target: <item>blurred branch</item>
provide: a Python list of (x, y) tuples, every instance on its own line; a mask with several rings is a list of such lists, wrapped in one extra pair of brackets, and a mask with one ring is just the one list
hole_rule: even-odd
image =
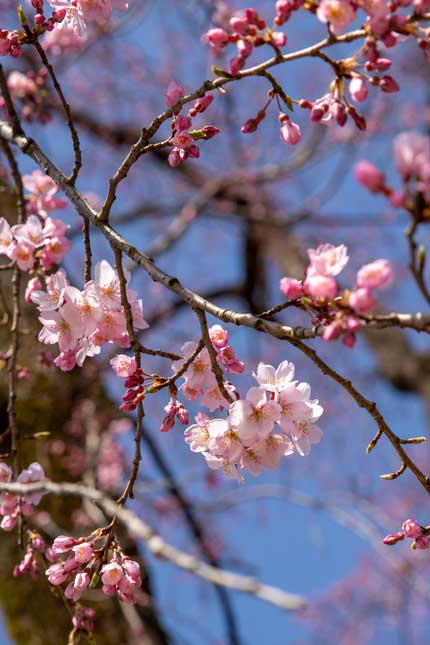
[(33, 492), (45, 492), (60, 495), (74, 495), (89, 498), (99, 506), (109, 515), (115, 515), (137, 539), (142, 539), (150, 551), (157, 557), (163, 558), (175, 565), (215, 585), (237, 590), (251, 595), (286, 610), (295, 611), (302, 609), (307, 605), (303, 597), (282, 590), (276, 587), (264, 584), (254, 578), (219, 569), (207, 564), (169, 544), (147, 524), (134, 513), (118, 506), (115, 502), (95, 489), (77, 484), (66, 483), (43, 482), (36, 484), (1, 483), (0, 491), (23, 495)]

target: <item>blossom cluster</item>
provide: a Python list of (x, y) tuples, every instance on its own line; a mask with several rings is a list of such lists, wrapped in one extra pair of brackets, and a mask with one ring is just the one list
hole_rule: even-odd
[(57, 28), (70, 30), (79, 36), (83, 35), (88, 24), (92, 22), (105, 23), (110, 19), (113, 10), (124, 11), (128, 10), (128, 0), (122, 0), (86, 0), (47, 0), (49, 5), (54, 9), (56, 13), (64, 12), (64, 18)]
[(55, 218), (48, 217), (43, 221), (38, 215), (30, 215), (24, 224), (10, 226), (5, 218), (0, 218), (0, 254), (4, 254), (16, 263), (21, 270), (27, 271), (32, 269), (38, 264), (44, 271), (48, 271), (61, 262), (71, 247), (71, 243), (66, 236), (68, 228), (62, 221)]
[(392, 278), (393, 272), (390, 262), (385, 259), (379, 259), (361, 267), (357, 273), (355, 286), (349, 290), (344, 290), (342, 294), (336, 278), (345, 267), (349, 259), (345, 245), (335, 246), (331, 244), (323, 244), (314, 249), (307, 249), (310, 262), (306, 270), (306, 278), (302, 281), (288, 277), (283, 277), (280, 282), (280, 290), (286, 297), (297, 301), (307, 308), (314, 307), (318, 314), (318, 322), (325, 325), (323, 336), (324, 340), (334, 340), (343, 334), (343, 343), (351, 348), (355, 342), (355, 333), (361, 328), (361, 322), (359, 316), (367, 313), (373, 309), (376, 303), (374, 291), (389, 284)]
[[(175, 111), (175, 117), (172, 121), (172, 135), (170, 143), (172, 147), (168, 157), (168, 161), (171, 167), (177, 167), (188, 158), (198, 158), (200, 155), (199, 147), (194, 142), (198, 140), (207, 140), (219, 133), (219, 129), (211, 125), (207, 125), (200, 129), (196, 130), (191, 130), (192, 124), (192, 119), (207, 109), (214, 99), (213, 94), (209, 93), (198, 99), (197, 99), (186, 115), (179, 115), (180, 109)], [(183, 97), (185, 93), (183, 88), (175, 81), (171, 81), (168, 86), (166, 92), (166, 103), (168, 107), (172, 107), (177, 101)]]
[(120, 354), (110, 360), (111, 366), (119, 377), (125, 378), (124, 386), (127, 390), (123, 397), (123, 402), (119, 408), (122, 411), (131, 411), (135, 409), (138, 404), (144, 399), (144, 376), (141, 368), (137, 368), (135, 359), (126, 355)]
[[(21, 105), (20, 115), (22, 119), (28, 122), (36, 121), (42, 124), (49, 122), (52, 119), (50, 110), (52, 103), (47, 86), (48, 71), (44, 68), (42, 68), (35, 73), (32, 69), (25, 74), (17, 70), (12, 70), (8, 76), (7, 81), (8, 88), (13, 99)], [(0, 109), (5, 109), (5, 102), (2, 96), (0, 98)]]
[[(99, 353), (101, 346), (107, 343), (115, 343), (124, 348), (130, 347), (130, 339), (128, 334), (124, 309), (121, 303), (120, 283), (117, 273), (105, 259), (95, 265), (94, 279), (87, 282), (82, 291), (69, 285), (65, 272), (61, 269), (46, 278), (46, 289), (33, 289), (29, 298), (38, 306), (40, 314), (39, 319), (43, 326), (39, 334), (39, 340), (46, 344), (58, 344), (60, 353), (54, 362), (62, 371), (69, 371), (77, 365), (81, 366), (87, 356), (93, 356)], [(148, 326), (142, 315), (142, 301), (138, 299), (135, 291), (127, 288), (127, 295), (131, 310), (135, 329), (144, 329)]]
[(212, 419), (200, 412), (196, 417), (196, 423), (185, 430), (185, 439), (192, 451), (201, 453), (210, 468), (215, 470), (222, 469), (227, 477), (243, 481), (241, 470), (245, 470), (257, 477), (263, 469), (272, 470), (277, 468), (283, 456), (291, 455), (296, 451), (303, 456), (309, 454), (312, 444), (319, 443), (323, 433), (316, 423), (324, 411), (317, 400), (311, 400), (311, 387), (306, 383), (300, 383), (294, 379), (294, 365), (284, 360), (276, 369), (272, 366), (260, 363), (254, 376), (258, 383), (258, 387), (252, 387), (247, 393), (245, 399), (238, 399), (229, 405), (227, 417)]
[(393, 545), (407, 537), (413, 540), (411, 547), (413, 549), (418, 549), (420, 550), (430, 548), (430, 526), (425, 527), (421, 525), (414, 519), (407, 519), (402, 525), (402, 530), (396, 534), (390, 534), (385, 537), (383, 541), (385, 545)]
[(245, 65), (246, 61), (256, 47), (266, 44), (270, 44), (277, 48), (284, 46), (287, 40), (286, 35), (282, 32), (274, 31), (268, 28), (265, 21), (254, 8), (248, 8), (243, 11), (233, 13), (230, 17), (226, 19), (223, 27), (212, 28), (204, 34), (202, 40), (208, 44), (213, 49), (216, 54), (231, 43), (236, 44), (237, 55), (230, 60), (229, 67), (230, 74), (236, 75)]
[[(102, 537), (99, 529), (88, 538), (81, 538), (75, 539), (69, 536), (61, 535), (55, 538), (48, 557), (52, 563), (46, 570), (46, 575), (51, 585), (58, 586), (68, 582), (64, 592), (67, 599), (77, 602), (90, 585), (95, 586), (94, 582), (101, 578), (103, 593), (108, 596), (112, 596), (116, 594), (121, 601), (127, 604), (132, 604), (136, 602), (136, 593), (142, 584), (139, 564), (124, 554), (118, 545), (113, 546), (111, 558), (106, 558), (105, 547), (96, 548), (96, 542)], [(60, 560), (60, 556), (71, 553), (65, 560)]]
[[(32, 32), (34, 36), (38, 37), (45, 33), (49, 34), (55, 31), (61, 31), (79, 38), (85, 37), (88, 25), (92, 23), (102, 26), (108, 24), (113, 10), (124, 11), (128, 10), (128, 0), (46, 0), (49, 8), (49, 15), (45, 14), (46, 8), (45, 0), (31, 0), (31, 4), (36, 13), (33, 18), (33, 25)], [(19, 57), (23, 45), (29, 42), (28, 34), (19, 30), (0, 29), (0, 56), (9, 55), (15, 58)], [(24, 26), (24, 18), (21, 7), (19, 12), (21, 21)]]
[[(212, 368), (211, 359), (207, 348), (203, 348), (191, 364), (183, 374), (184, 381), (180, 387), (185, 399), (192, 401), (199, 399), (199, 403), (211, 412), (218, 408), (222, 409), (228, 407), (229, 403), (220, 390)], [(228, 332), (219, 325), (213, 325), (209, 330), (209, 335), (213, 346), (217, 354), (217, 363), (229, 374), (241, 374), (245, 368), (244, 363), (237, 358), (234, 348), (228, 344)], [(173, 362), (172, 368), (176, 373), (181, 369), (185, 361), (191, 357), (197, 348), (197, 343), (190, 341), (184, 344), (181, 348), (182, 359)], [(224, 387), (232, 397), (238, 397), (234, 386), (228, 381), (224, 381)]]
[[(39, 504), (43, 496), (44, 492), (35, 492), (29, 493), (21, 497), (12, 493), (6, 492), (0, 494), (0, 514), (3, 518), (0, 525), (3, 530), (10, 531), (14, 528), (20, 515), (27, 517), (34, 512), (34, 507)], [(28, 484), (48, 481), (41, 465), (37, 462), (33, 462), (25, 469), (23, 469), (16, 479), (17, 483)], [(0, 481), (6, 483), (12, 482), (13, 476), (12, 469), (4, 462), (0, 462)]]
[(395, 138), (393, 144), (394, 159), (396, 167), (404, 185), (403, 190), (395, 190), (387, 184), (385, 174), (369, 161), (365, 159), (358, 162), (355, 167), (355, 176), (358, 182), (374, 194), (381, 194), (388, 198), (391, 205), (397, 208), (405, 208), (415, 213), (415, 194), (419, 192), (427, 207), (427, 214), (430, 207), (430, 136), (414, 131), (400, 133)]

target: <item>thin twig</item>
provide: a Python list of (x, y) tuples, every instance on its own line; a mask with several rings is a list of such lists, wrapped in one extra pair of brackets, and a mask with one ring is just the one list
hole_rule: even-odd
[(233, 397), (227, 390), (225, 386), (223, 372), (217, 360), (217, 354), (210, 339), (206, 317), (205, 312), (199, 309), (195, 309), (195, 312), (199, 320), (201, 330), (202, 338), (210, 357), (212, 370), (217, 382), (218, 388), (223, 396), (229, 403), (233, 403), (235, 399)]
[(74, 166), (71, 174), (68, 178), (68, 182), (73, 186), (75, 183), (82, 165), (82, 156), (80, 146), (79, 136), (72, 117), (71, 109), (65, 97), (64, 93), (55, 73), (54, 69), (50, 63), (43, 48), (36, 37), (32, 33), (28, 27), (26, 31), (32, 43), (38, 52), (41, 59), (50, 76), (64, 111), (68, 128), (71, 136), (74, 154)]

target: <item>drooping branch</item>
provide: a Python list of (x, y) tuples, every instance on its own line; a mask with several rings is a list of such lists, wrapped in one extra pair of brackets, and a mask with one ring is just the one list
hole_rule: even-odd
[(258, 579), (216, 568), (201, 561), (197, 558), (169, 544), (146, 523), (134, 513), (126, 509), (118, 507), (116, 503), (96, 489), (76, 484), (66, 483), (43, 482), (36, 484), (28, 484), (6, 483), (0, 482), (0, 491), (23, 495), (33, 492), (43, 492), (64, 495), (78, 496), (90, 499), (103, 509), (110, 516), (116, 515), (118, 519), (135, 538), (143, 540), (148, 548), (156, 557), (160, 557), (185, 570), (209, 582), (218, 586), (232, 589), (249, 594), (285, 610), (294, 611), (302, 609), (307, 605), (303, 597), (260, 582)]

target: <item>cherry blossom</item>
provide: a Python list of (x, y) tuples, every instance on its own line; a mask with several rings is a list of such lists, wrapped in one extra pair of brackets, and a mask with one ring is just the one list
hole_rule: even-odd
[(275, 422), (280, 420), (280, 406), (274, 400), (267, 400), (266, 392), (263, 388), (253, 387), (248, 392), (245, 400), (240, 400), (233, 403), (230, 408), (229, 413), (230, 423), (237, 431), (240, 438), (246, 445), (250, 445), (258, 439), (264, 439), (269, 435), (273, 428)]

